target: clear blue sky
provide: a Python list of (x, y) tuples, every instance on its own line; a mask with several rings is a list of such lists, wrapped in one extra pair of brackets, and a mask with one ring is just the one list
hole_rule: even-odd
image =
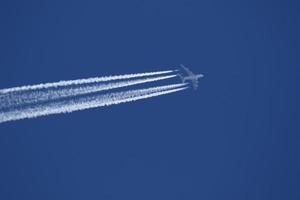
[(300, 132), (299, 56), (300, 6), (298, 1), (260, 0), (242, 1), (200, 0), (58, 0), (38, 1), (2, 0), (0, 4), (0, 88), (10, 87), (43, 82), (107, 75), (170, 69), (167, 67), (183, 63), (194, 71), (206, 75), (195, 92), (191, 90), (138, 102), (62, 115), (0, 124), (0, 199), (7, 200), (29, 199), (34, 200), (131, 199), (160, 199), (251, 200), (300, 199), (300, 162), (299, 158)]

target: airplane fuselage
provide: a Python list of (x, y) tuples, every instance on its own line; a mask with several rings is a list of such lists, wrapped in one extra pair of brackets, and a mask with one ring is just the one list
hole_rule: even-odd
[(203, 77), (203, 75), (202, 74), (198, 74), (198, 75), (189, 76), (187, 77), (183, 77), (183, 80), (186, 81), (188, 80), (193, 81), (197, 81), (198, 79)]

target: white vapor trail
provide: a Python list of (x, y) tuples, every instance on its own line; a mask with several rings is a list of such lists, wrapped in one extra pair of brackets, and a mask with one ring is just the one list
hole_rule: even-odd
[(121, 92), (117, 92), (99, 95), (93, 95), (88, 97), (84, 97), (74, 98), (69, 100), (65, 100), (56, 102), (48, 102), (48, 103), (31, 106), (27, 106), (8, 111), (0, 112), (0, 123), (10, 121), (31, 118), (53, 114), (66, 113), (82, 110), (117, 104), (134, 101), (167, 94), (187, 89), (187, 84), (181, 83), (183, 84), (175, 84), (149, 88), (145, 89), (140, 89), (132, 90)]
[(46, 101), (55, 100), (61, 98), (72, 97), (74, 96), (88, 94), (108, 90), (140, 84), (151, 82), (168, 79), (178, 76), (176, 75), (168, 75), (166, 76), (162, 76), (147, 78), (143, 78), (131, 80), (127, 80), (114, 82), (110, 83), (96, 83), (88, 85), (80, 84), (74, 86), (62, 87), (58, 87), (51, 89), (42, 90), (34, 89), (29, 90), (20, 92), (11, 92), (3, 94), (0, 93), (0, 109), (7, 108), (14, 106), (22, 106), (27, 104), (38, 103), (42, 103)]
[(17, 92), (29, 90), (41, 89), (45, 89), (59, 87), (71, 86), (72, 85), (85, 84), (96, 83), (109, 81), (120, 80), (143, 77), (150, 76), (166, 74), (171, 73), (177, 71), (175, 70), (169, 70), (167, 71), (163, 71), (151, 72), (141, 73), (122, 75), (110, 76), (98, 77), (83, 79), (72, 80), (55, 82), (53, 83), (46, 83), (34, 85), (32, 85), (17, 87), (2, 89), (0, 90), (0, 94), (3, 94), (11, 92)]

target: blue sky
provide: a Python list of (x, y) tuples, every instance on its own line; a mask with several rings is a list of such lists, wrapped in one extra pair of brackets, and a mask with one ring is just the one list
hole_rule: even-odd
[(299, 3), (295, 1), (263, 0), (246, 1), (194, 0), (175, 0), (81, 1), (77, 0), (27, 1), (12, 0), (0, 2), (0, 88), (46, 82), (98, 76), (170, 69), (174, 66), (183, 63), (195, 72), (206, 74), (197, 91), (192, 90), (128, 104), (89, 110), (66, 115), (60, 115), (0, 124), (0, 199), (186, 199), (300, 199), (299, 189), (300, 163), (299, 158), (299, 77)]

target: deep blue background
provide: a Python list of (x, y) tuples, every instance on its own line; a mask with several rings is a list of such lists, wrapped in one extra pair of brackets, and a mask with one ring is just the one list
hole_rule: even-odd
[(300, 153), (299, 58), (300, 7), (298, 1), (258, 0), (245, 1), (233, 0), (224, 1), (218, 0), (105, 0), (53, 0), (49, 1), (27, 0), (5, 0), (0, 2), (0, 88), (69, 79), (170, 69), (170, 67), (182, 63), (196, 72), (206, 74), (197, 92), (191, 90), (127, 104), (35, 119), (0, 124), (0, 199), (7, 200), (34, 199), (152, 199), (208, 199), (213, 200), (226, 199), (230, 200), (253, 199), (300, 199)]

